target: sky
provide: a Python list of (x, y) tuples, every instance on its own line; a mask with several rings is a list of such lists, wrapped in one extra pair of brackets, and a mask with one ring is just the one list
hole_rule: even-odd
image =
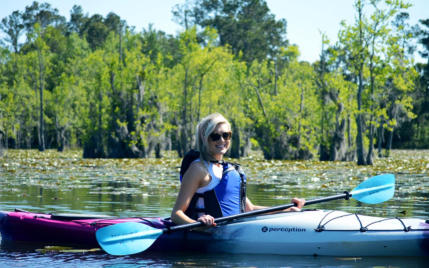
[[(277, 19), (287, 19), (287, 39), (293, 44), (297, 44), (301, 54), (299, 59), (311, 62), (318, 60), (321, 49), (321, 33), (325, 34), (333, 45), (337, 40), (337, 35), (340, 28), (340, 23), (343, 19), (350, 24), (354, 21), (355, 14), (353, 5), (355, 0), (266, 0), (268, 6)], [(135, 26), (137, 33), (147, 28), (150, 23), (156, 29), (174, 35), (184, 29), (173, 20), (172, 10), (175, 5), (185, 3), (187, 0), (45, 0), (38, 3), (49, 2), (53, 8), (57, 8), (60, 14), (64, 16), (69, 20), (70, 16), (70, 11), (74, 5), (80, 5), (83, 9), (84, 13), (90, 16), (97, 14), (105, 16), (110, 12), (114, 12), (127, 22), (128, 26)], [(419, 19), (429, 19), (429, 0), (407, 0), (414, 5), (408, 9), (410, 16), (410, 24), (417, 24)], [(24, 11), (26, 6), (32, 5), (33, 0), (0, 0), (0, 20), (16, 10)], [(416, 61), (424, 61), (417, 54)]]

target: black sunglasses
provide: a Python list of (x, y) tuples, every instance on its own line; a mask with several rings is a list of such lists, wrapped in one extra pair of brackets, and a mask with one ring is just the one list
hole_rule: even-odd
[(216, 133), (211, 133), (209, 136), (212, 141), (216, 141), (220, 140), (221, 136), (224, 140), (230, 140), (232, 136), (232, 133), (230, 132), (224, 132), (220, 134)]

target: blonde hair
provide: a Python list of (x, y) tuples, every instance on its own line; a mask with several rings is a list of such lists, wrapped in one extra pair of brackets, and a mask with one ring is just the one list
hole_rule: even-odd
[(209, 155), (207, 151), (208, 145), (208, 138), (209, 136), (219, 124), (226, 124), (230, 129), (231, 126), (227, 119), (219, 113), (213, 113), (201, 119), (197, 126), (196, 131), (196, 148), (200, 153), (200, 157), (205, 160), (211, 160)]

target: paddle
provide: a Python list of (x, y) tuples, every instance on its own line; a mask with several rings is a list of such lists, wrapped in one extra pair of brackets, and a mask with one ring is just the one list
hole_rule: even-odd
[[(125, 255), (138, 253), (146, 250), (156, 241), (158, 237), (165, 233), (204, 226), (203, 222), (197, 222), (188, 224), (173, 226), (169, 228), (161, 229), (157, 229), (141, 223), (133, 222), (128, 222), (111, 225), (101, 228), (96, 232), (96, 239), (103, 250), (112, 255)], [(393, 197), (395, 185), (395, 178), (393, 174), (383, 174), (368, 179), (359, 184), (356, 188), (351, 191), (328, 197), (307, 201), (305, 205), (315, 204), (340, 199), (346, 199), (353, 198), (363, 203), (374, 204), (380, 203), (388, 200)], [(283, 210), (295, 206), (295, 204), (291, 204), (281, 205), (259, 210), (250, 211), (234, 215), (224, 217), (216, 218), (214, 222), (218, 223), (251, 216), (273, 212)]]

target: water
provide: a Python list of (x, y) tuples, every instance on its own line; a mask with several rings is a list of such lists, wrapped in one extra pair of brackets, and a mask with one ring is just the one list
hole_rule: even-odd
[[(167, 153), (163, 159), (81, 159), (81, 151), (69, 151), (62, 153), (51, 151), (40, 153), (33, 150), (9, 150), (0, 160), (0, 210), (7, 211), (16, 208), (35, 212), (101, 214), (124, 217), (129, 216), (169, 216), (179, 187), (178, 176), (180, 161), (173, 153)], [(353, 200), (339, 200), (315, 205), (311, 208), (336, 209), (370, 215), (388, 217), (414, 217), (429, 219), (429, 151), (395, 151), (389, 159), (376, 160), (373, 167), (358, 167), (353, 163), (306, 161), (264, 161), (258, 153), (240, 161), (248, 176), (248, 195), (254, 204), (270, 206), (289, 203), (291, 197), (297, 196), (311, 199), (333, 195), (351, 190), (366, 178), (383, 173), (395, 173), (397, 181), (395, 197), (385, 203), (374, 205), (365, 205)], [(231, 255), (183, 253), (171, 254), (143, 254), (135, 256), (113, 257), (99, 251), (27, 248), (23, 245), (12, 248), (3, 246), (0, 252), (0, 267), (50, 266), (77, 267), (143, 267), (150, 266), (169, 267), (173, 266), (188, 267), (220, 266), (225, 267), (317, 267), (324, 266), (357, 267), (389, 266), (422, 267), (428, 258), (371, 258), (365, 257), (355, 258), (278, 256), (258, 255)]]
[(227, 255), (215, 254), (217, 255), (180, 253), (181, 254), (162, 254), (142, 255), (119, 257), (114, 257), (103, 254), (71, 254), (59, 253), (45, 254), (33, 253), (11, 252), (10, 253), (0, 252), (1, 267), (30, 267), (34, 268), (59, 267), (99, 267), (114, 268), (151, 267), (408, 267), (427, 267), (427, 259), (421, 258), (379, 258), (375, 257), (369, 258), (350, 258), (328, 257), (296, 256), (254, 255)]

